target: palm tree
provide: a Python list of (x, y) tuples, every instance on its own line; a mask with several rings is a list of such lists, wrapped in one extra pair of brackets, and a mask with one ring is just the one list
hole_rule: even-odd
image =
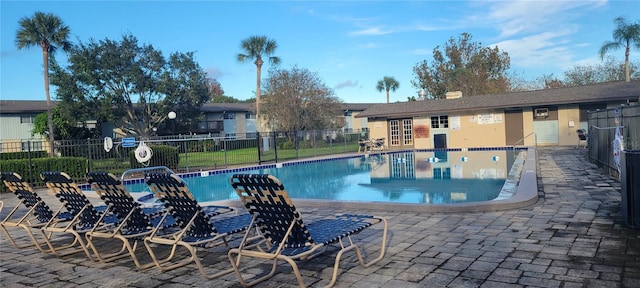
[(16, 35), (15, 43), (18, 49), (28, 48), (34, 46), (38, 46), (42, 49), (44, 77), (44, 84), (46, 97), (48, 117), (49, 135), (50, 148), (49, 154), (53, 155), (54, 132), (53, 127), (52, 112), (52, 108), (49, 89), (49, 70), (48, 66), (49, 60), (49, 53), (53, 54), (59, 45), (65, 51), (69, 51), (72, 45), (68, 40), (70, 32), (69, 27), (63, 24), (62, 20), (52, 13), (35, 12), (32, 18), (24, 17), (19, 20), (19, 28)]
[(611, 50), (616, 49), (625, 48), (625, 71), (626, 81), (630, 82), (629, 62), (630, 48), (633, 47), (640, 50), (640, 23), (629, 24), (624, 17), (618, 17), (613, 20), (617, 27), (613, 32), (614, 41), (606, 41), (600, 49), (599, 52), (601, 58), (603, 59), (606, 53)]
[(392, 77), (385, 76), (383, 79), (378, 81), (376, 88), (381, 93), (384, 89), (386, 91), (387, 101), (387, 105), (389, 102), (389, 91), (391, 91), (395, 92), (399, 87), (399, 82)]
[[(268, 57), (269, 62), (275, 65), (280, 64), (280, 59), (275, 56), (271, 56), (275, 51), (277, 47), (275, 40), (269, 39), (265, 36), (252, 36), (241, 41), (241, 46), (243, 53), (237, 54), (237, 60), (241, 63), (251, 60), (256, 60), (253, 62), (256, 66), (257, 75), (256, 82), (256, 120), (260, 122), (260, 100), (261, 90), (260, 86), (261, 80), (261, 69), (264, 62), (262, 58), (264, 56)], [(258, 125), (258, 129), (260, 129), (260, 125)]]

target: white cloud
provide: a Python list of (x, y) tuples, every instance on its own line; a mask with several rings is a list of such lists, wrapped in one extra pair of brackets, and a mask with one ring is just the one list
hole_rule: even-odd
[(563, 67), (570, 63), (573, 55), (571, 49), (565, 45), (567, 41), (562, 39), (571, 32), (566, 30), (542, 33), (517, 39), (507, 40), (489, 45), (492, 46), (498, 46), (499, 49), (507, 52), (511, 59), (511, 63), (516, 63), (522, 67), (534, 67), (542, 65), (559, 67)]
[(545, 31), (554, 30), (558, 28), (564, 28), (568, 25), (574, 26), (571, 21), (580, 15), (573, 11), (577, 8), (596, 8), (606, 4), (606, 0), (582, 1), (541, 1), (522, 0), (518, 1), (497, 1), (481, 2), (489, 6), (489, 12), (484, 16), (490, 22), (492, 26), (500, 27), (500, 37), (504, 38), (513, 36), (524, 33), (535, 33), (539, 31)]
[(356, 87), (359, 85), (358, 81), (346, 80), (348, 81), (346, 81), (339, 83), (336, 85), (334, 87), (335, 90), (338, 90), (343, 88)]
[(392, 33), (394, 31), (390, 30), (384, 29), (380, 27), (370, 27), (368, 28), (367, 28), (355, 31), (349, 33), (349, 35), (353, 36), (374, 35), (384, 35)]
[(226, 74), (219, 69), (220, 68), (214, 67), (209, 67), (205, 70), (206, 72), (208, 77), (215, 79), (218, 79), (224, 76)]

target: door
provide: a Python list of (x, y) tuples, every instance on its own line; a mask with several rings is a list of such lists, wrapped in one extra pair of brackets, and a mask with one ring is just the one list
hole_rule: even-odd
[(506, 145), (524, 145), (524, 139), (522, 110), (506, 110), (505, 113), (505, 125), (506, 141)]
[(400, 120), (389, 120), (389, 136), (390, 140), (389, 143), (390, 147), (396, 149), (400, 149), (413, 148), (414, 144), (414, 140), (412, 123), (412, 119), (404, 119)]
[(433, 148), (437, 150), (434, 152), (434, 156), (439, 159), (439, 162), (446, 162), (448, 157), (448, 153), (446, 149), (447, 147), (447, 134), (434, 134), (433, 138), (434, 144)]

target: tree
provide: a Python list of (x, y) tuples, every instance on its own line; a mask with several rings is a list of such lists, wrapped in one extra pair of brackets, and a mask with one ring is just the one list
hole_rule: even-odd
[(391, 91), (395, 92), (399, 87), (399, 82), (392, 77), (385, 76), (383, 79), (378, 81), (377, 84), (376, 88), (379, 92), (386, 91), (387, 104), (389, 104), (389, 92)]
[(48, 66), (50, 55), (53, 56), (59, 46), (65, 51), (70, 50), (71, 44), (68, 40), (70, 32), (70, 28), (64, 24), (62, 20), (54, 14), (41, 12), (35, 12), (31, 18), (26, 17), (19, 19), (19, 28), (16, 35), (15, 43), (18, 49), (29, 48), (35, 46), (39, 46), (42, 50), (44, 85), (46, 98), (48, 118), (49, 141), (51, 146), (49, 153), (53, 156), (54, 132), (53, 126), (52, 105), (50, 96), (49, 81), (49, 70)]
[(303, 68), (294, 67), (290, 70), (276, 69), (270, 69), (268, 77), (265, 81), (265, 89), (264, 116), (270, 126), (274, 129), (284, 131), (315, 130), (332, 128), (336, 117), (342, 115), (340, 100), (334, 95), (334, 91), (325, 85), (317, 74)]
[(603, 63), (591, 65), (588, 64), (584, 65), (577, 65), (564, 72), (564, 81), (567, 86), (578, 86), (605, 82), (622, 81), (627, 78), (627, 73), (633, 75), (638, 69), (638, 63), (630, 62), (615, 61), (614, 57), (607, 57)]
[[(70, 51), (69, 64), (66, 68), (55, 65), (52, 71), (52, 83), (58, 86), (58, 94), (65, 106), (80, 102), (82, 107), (77, 107), (68, 113), (77, 115), (80, 121), (87, 120), (109, 121), (129, 135), (148, 137), (155, 128), (161, 127), (166, 120), (170, 111), (176, 112), (178, 116), (176, 125), (181, 129), (189, 129), (201, 118), (200, 106), (209, 100), (208, 80), (204, 71), (195, 61), (193, 52), (169, 54), (168, 62), (160, 51), (155, 49), (150, 45), (139, 46), (136, 38), (130, 35), (124, 35), (121, 41), (105, 40), (79, 44)], [(83, 116), (84, 111), (91, 111)]]
[[(587, 64), (574, 66), (563, 72), (564, 78), (560, 79), (551, 74), (538, 77), (536, 80), (543, 89), (549, 89), (565, 87), (581, 86), (605, 82), (623, 81), (627, 70), (625, 62), (621, 61), (617, 61), (612, 57), (607, 57), (604, 62), (597, 64)], [(630, 62), (628, 70), (633, 77), (637, 77), (637, 75), (640, 65), (638, 62)]]
[[(100, 133), (97, 129), (89, 128), (86, 123), (76, 122), (67, 114), (63, 110), (64, 105), (58, 105), (52, 109), (54, 130), (55, 132), (55, 140), (74, 139), (83, 139), (99, 137)], [(34, 127), (31, 133), (32, 136), (37, 134), (42, 135), (48, 135), (48, 113), (39, 113), (34, 120)]]
[[(256, 67), (256, 117), (257, 121), (260, 121), (261, 89), (260, 87), (261, 83), (261, 69), (264, 62), (262, 58), (267, 56), (269, 62), (275, 65), (280, 64), (280, 59), (275, 56), (270, 56), (274, 54), (277, 47), (275, 40), (269, 39), (265, 36), (252, 36), (241, 41), (241, 47), (244, 52), (237, 54), (237, 60), (241, 63), (252, 60)], [(260, 129), (259, 124), (257, 129)]]
[(469, 96), (499, 93), (509, 91), (510, 87), (507, 72), (510, 67), (510, 58), (506, 52), (502, 52), (497, 48), (484, 47), (478, 42), (471, 42), (472, 36), (467, 33), (462, 33), (457, 40), (452, 37), (441, 50), (440, 45), (433, 49), (433, 60), (430, 64), (427, 60), (417, 63), (412, 70), (416, 78), (410, 82), (415, 88), (427, 90), (433, 98), (444, 98), (447, 91), (462, 91), (463, 96)]
[(207, 78), (206, 80), (211, 102), (216, 102), (215, 99), (224, 96), (224, 91), (222, 88), (221, 84), (215, 79), (211, 78)]
[(603, 58), (609, 50), (619, 49), (623, 47), (625, 48), (625, 79), (628, 83), (630, 81), (629, 62), (630, 49), (633, 47), (640, 50), (640, 22), (632, 23), (633, 24), (628, 23), (624, 17), (617, 17), (613, 20), (617, 27), (613, 30), (613, 41), (605, 41), (599, 51), (600, 58)]
[(537, 81), (542, 83), (543, 90), (544, 89), (551, 89), (558, 88), (567, 87), (567, 86), (563, 81), (559, 79), (552, 73), (550, 74), (544, 74), (544, 75), (537, 78)]

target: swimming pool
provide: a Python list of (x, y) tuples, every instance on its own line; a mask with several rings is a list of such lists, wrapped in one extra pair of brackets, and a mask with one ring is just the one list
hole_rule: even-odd
[[(244, 168), (240, 171), (230, 171), (224, 172), (214, 171), (195, 173), (183, 176), (195, 198), (200, 202), (239, 199), (228, 182), (231, 175), (238, 173), (265, 173), (274, 175), (280, 179), (292, 198), (352, 202), (367, 202), (421, 204), (446, 204), (469, 203), (509, 198), (514, 192), (505, 191), (505, 184), (511, 169), (517, 158), (514, 150), (466, 151), (457, 151), (411, 151), (365, 155), (335, 159), (327, 159), (289, 163), (265, 165), (255, 168)], [(144, 183), (126, 185), (130, 191), (138, 191), (149, 190)]]

